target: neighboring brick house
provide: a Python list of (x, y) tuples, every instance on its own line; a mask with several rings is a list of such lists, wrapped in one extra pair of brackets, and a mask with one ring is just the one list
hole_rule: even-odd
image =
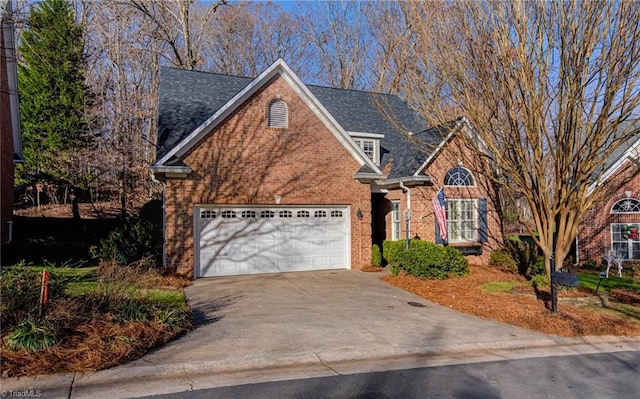
[(439, 128), (425, 130), (416, 115), (395, 96), (306, 85), (279, 59), (255, 79), (167, 68), (161, 69), (158, 140), (158, 159), (151, 169), (154, 177), (164, 183), (165, 241), (165, 266), (192, 277), (322, 269), (359, 268), (370, 265), (372, 244), (387, 239), (405, 239), (407, 229), (404, 211), (411, 207), (408, 236), (436, 242), (437, 236), (431, 198), (442, 185), (448, 198), (450, 245), (456, 245), (478, 261), (483, 261), (491, 248), (502, 239), (494, 208), (472, 166), (464, 163), (470, 157), (459, 143), (472, 137), (466, 122), (462, 119)]
[[(637, 163), (640, 158), (640, 122), (634, 121), (622, 128), (634, 129), (637, 133), (615, 152), (605, 166), (600, 184), (602, 187), (597, 200), (582, 220), (580, 229), (572, 256), (575, 264), (584, 264), (587, 260), (592, 260), (599, 264), (604, 260), (606, 253), (613, 250), (619, 258), (627, 260), (640, 260), (640, 238), (634, 232), (640, 232), (640, 177)], [(595, 187), (590, 187), (591, 192)]]
[(14, 163), (22, 160), (21, 136), (18, 105), (16, 61), (15, 54), (14, 25), (11, 15), (11, 1), (3, 3), (0, 9), (0, 148), (1, 173), (0, 178), (1, 189), (0, 206), (0, 241), (3, 243), (11, 241), (12, 233), (12, 223), (14, 188)]

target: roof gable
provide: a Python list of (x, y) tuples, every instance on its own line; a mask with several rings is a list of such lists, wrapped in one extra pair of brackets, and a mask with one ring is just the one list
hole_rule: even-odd
[(591, 193), (596, 187), (615, 175), (617, 171), (621, 168), (626, 161), (631, 160), (637, 160), (640, 156), (640, 118), (634, 120), (630, 120), (620, 126), (620, 130), (626, 132), (630, 135), (623, 144), (622, 144), (610, 155), (605, 163), (602, 167), (601, 174), (599, 181), (595, 181), (598, 177), (598, 171), (592, 177), (593, 182), (589, 187), (588, 192)]
[[(187, 127), (172, 131), (159, 130), (159, 158), (154, 167), (165, 166), (168, 161), (175, 157), (180, 157), (201, 140), (209, 132), (274, 77), (279, 75), (283, 78), (358, 162), (362, 166), (366, 165), (377, 173), (383, 175), (378, 167), (358, 149), (355, 143), (341, 126), (291, 70), (281, 58), (254, 79), (233, 77), (223, 75), (207, 74), (216, 77), (209, 82), (222, 81), (222, 90), (210, 86), (210, 90), (201, 90), (201, 86), (180, 85), (176, 87), (180, 82), (170, 82), (168, 87), (178, 91), (181, 98), (186, 100), (187, 109), (176, 105), (176, 111), (168, 110), (168, 104), (162, 104), (161, 110), (168, 113), (159, 124), (164, 129), (170, 129), (183, 122)], [(225, 102), (223, 98), (240, 88), (232, 97)], [(211, 104), (207, 104), (203, 99), (212, 96)], [(190, 90), (201, 93), (199, 95), (189, 94)], [(198, 76), (194, 76), (195, 82), (188, 82), (193, 84), (198, 82)], [(169, 96), (173, 95), (170, 90), (163, 95)], [(203, 121), (199, 121), (208, 113), (210, 115)], [(182, 75), (186, 75), (183, 70)], [(187, 73), (192, 74), (192, 70)]]

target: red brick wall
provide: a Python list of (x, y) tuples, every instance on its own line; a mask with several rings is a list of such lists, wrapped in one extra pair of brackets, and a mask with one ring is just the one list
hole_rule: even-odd
[(636, 167), (627, 161), (620, 169), (619, 173), (613, 178), (607, 181), (605, 186), (599, 195), (600, 200), (596, 201), (590, 210), (582, 220), (578, 237), (578, 248), (579, 260), (581, 264), (591, 259), (599, 263), (603, 260), (603, 254), (611, 248), (611, 223), (640, 223), (640, 214), (611, 214), (611, 209), (614, 204), (627, 196), (625, 192), (629, 191), (631, 198), (640, 199), (640, 175), (635, 175)]
[[(348, 152), (283, 79), (276, 77), (215, 129), (184, 157), (184, 162), (194, 170), (186, 179), (167, 179), (165, 203), (166, 221), (165, 243), (166, 265), (185, 275), (192, 276), (194, 268), (194, 239), (193, 212), (195, 204), (275, 204), (275, 195), (281, 195), (281, 205), (319, 204), (324, 205), (349, 205), (351, 217), (351, 268), (360, 268), (370, 264), (371, 246), (371, 197), (369, 185), (356, 182), (353, 176), (360, 166)], [(287, 129), (271, 129), (266, 127), (267, 104), (275, 98), (282, 98), (288, 106), (289, 124)], [(355, 216), (359, 207), (364, 216), (361, 221)]]
[(1, 172), (0, 179), (1, 190), (0, 205), (0, 240), (5, 243), (8, 239), (8, 221), (12, 220), (13, 206), (14, 175), (13, 148), (10, 103), (9, 96), (7, 72), (4, 45), (4, 41), (2, 29), (0, 29), (0, 141), (1, 148), (0, 151)]
[[(435, 217), (431, 200), (444, 184), (444, 178), (448, 170), (460, 164), (471, 171), (476, 181), (476, 187), (444, 187), (445, 198), (487, 198), (487, 215), (488, 241), (482, 244), (483, 248), (482, 255), (470, 255), (466, 257), (471, 264), (486, 264), (492, 250), (500, 246), (503, 241), (500, 219), (492, 200), (491, 191), (488, 187), (488, 181), (483, 178), (472, 155), (461, 143), (459, 136), (442, 150), (436, 158), (427, 168), (424, 173), (432, 177), (433, 186), (424, 186), (411, 189), (411, 200), (412, 216), (410, 224), (410, 237), (418, 236), (423, 240), (435, 243)], [(389, 192), (386, 197), (390, 200), (401, 200), (401, 237), (405, 239), (406, 229), (406, 222), (404, 216), (404, 211), (407, 207), (407, 195), (398, 189)], [(391, 239), (391, 213), (386, 215), (387, 239)], [(451, 243), (451, 246), (464, 245)]]

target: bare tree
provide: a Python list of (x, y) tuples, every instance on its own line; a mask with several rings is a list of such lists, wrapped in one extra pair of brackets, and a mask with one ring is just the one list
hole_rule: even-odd
[(318, 1), (316, 2), (299, 2), (299, 8), (301, 33), (306, 41), (315, 51), (315, 60), (314, 77), (316, 81), (335, 87), (350, 89), (363, 89), (366, 83), (365, 77), (368, 54), (372, 37), (368, 33), (366, 20), (364, 16), (365, 3), (358, 1)]
[(214, 14), (220, 6), (226, 4), (227, 0), (213, 1), (206, 3), (189, 0), (127, 0), (131, 7), (140, 13), (155, 26), (156, 38), (168, 46), (170, 55), (163, 53), (176, 67), (193, 70), (204, 63), (204, 59), (201, 53), (205, 32), (205, 28)]
[(132, 13), (130, 7), (116, 0), (107, 0), (94, 7), (95, 3), (87, 3), (83, 13), (89, 33), (87, 47), (90, 53), (91, 71), (88, 77), (88, 83), (96, 94), (92, 117), (94, 122), (92, 126), (94, 135), (99, 138), (93, 155), (84, 158), (91, 161), (91, 165), (82, 165), (82, 170), (91, 171), (91, 176), (100, 176), (91, 182), (101, 190), (93, 190), (92, 195), (118, 196), (122, 215), (138, 207), (151, 198), (156, 188), (149, 177), (148, 168), (155, 158), (155, 148), (152, 144), (156, 136), (158, 71), (163, 43), (157, 40), (157, 26), (138, 13)]
[[(405, 21), (401, 27), (410, 40), (396, 41), (393, 54), (409, 54), (410, 64), (397, 63), (381, 80), (402, 95), (430, 121), (439, 123), (464, 114), (475, 130), (476, 138), (466, 144), (491, 165), (494, 172), (488, 176), (497, 184), (508, 185), (510, 193), (524, 198), (532, 212), (533, 223), (524, 225), (544, 254), (547, 274), (551, 273), (550, 260), (554, 257), (557, 264), (562, 264), (578, 231), (581, 218), (592, 206), (603, 190), (603, 172), (611, 157), (623, 146), (628, 146), (638, 135), (638, 125), (629, 121), (638, 117), (640, 102), (640, 3), (630, 2), (595, 1), (534, 2), (522, 1), (452, 2), (444, 5), (438, 2), (409, 2), (400, 4)], [(627, 162), (627, 178), (638, 170), (633, 162)], [(623, 185), (624, 179), (608, 179), (608, 184)]]
[(203, 68), (213, 72), (241, 76), (256, 76), (279, 58), (284, 59), (301, 78), (308, 77), (312, 49), (304, 45), (304, 40), (300, 35), (299, 21), (279, 6), (271, 3), (243, 2), (220, 8), (207, 25), (203, 45), (203, 53), (206, 64)]

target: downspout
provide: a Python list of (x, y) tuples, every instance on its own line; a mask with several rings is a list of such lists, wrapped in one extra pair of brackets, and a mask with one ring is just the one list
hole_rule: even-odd
[(574, 266), (578, 266), (579, 264), (579, 241), (578, 236), (576, 236), (575, 241), (575, 257)]
[(410, 192), (411, 194), (410, 188), (407, 187), (403, 182), (399, 182), (399, 186), (402, 190), (407, 192), (407, 209), (405, 210), (406, 232), (406, 244), (405, 249), (408, 250), (410, 242), (410, 230), (411, 208), (411, 197)]
[(163, 189), (162, 192), (162, 235), (163, 239), (162, 248), (162, 266), (165, 271), (167, 267), (166, 262), (166, 182), (163, 181), (162, 184)]
[(165, 271), (167, 267), (166, 261), (167, 263), (166, 254), (166, 178), (160, 179), (156, 177), (155, 173), (151, 172), (152, 181), (157, 182), (162, 184), (162, 237), (163, 241), (162, 246), (162, 267)]

